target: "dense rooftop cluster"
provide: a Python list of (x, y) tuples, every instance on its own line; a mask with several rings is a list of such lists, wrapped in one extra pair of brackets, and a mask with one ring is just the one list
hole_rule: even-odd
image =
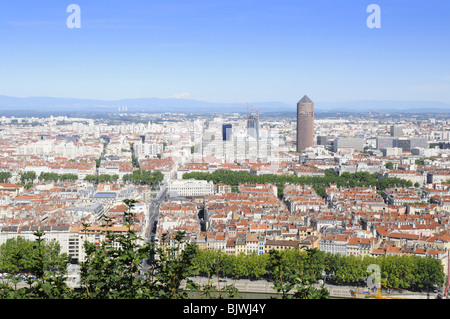
[[(450, 137), (449, 120), (402, 120), (393, 122), (386, 119), (322, 119), (315, 122), (316, 145), (299, 153), (295, 152), (295, 120), (274, 118), (259, 122), (258, 140), (246, 139), (246, 121), (239, 113), (224, 117), (199, 116), (188, 120), (184, 115), (153, 115), (146, 121), (139, 114), (120, 121), (109, 121), (67, 117), (31, 118), (1, 117), (0, 122), (0, 244), (12, 237), (30, 235), (30, 229), (45, 228), (49, 237), (61, 242), (61, 248), (75, 258), (82, 259), (82, 226), (87, 223), (91, 225), (89, 241), (101, 240), (102, 216), (114, 217), (116, 230), (121, 231), (125, 206), (122, 201), (130, 197), (139, 200), (134, 209), (136, 226), (145, 240), (150, 228), (149, 211), (153, 199), (166, 185), (170, 191), (160, 202), (156, 238), (167, 232), (186, 231), (188, 240), (205, 249), (221, 249), (230, 254), (249, 253), (265, 253), (268, 249), (317, 248), (325, 251), (347, 255), (375, 256), (398, 254), (429, 256), (440, 259), (445, 266), (450, 246)], [(288, 182), (282, 185), (270, 182), (271, 176), (289, 176), (297, 178), (326, 178), (330, 171), (344, 179), (353, 174), (364, 172), (379, 181), (396, 178), (410, 182), (408, 187), (379, 187), (372, 185), (360, 185), (329, 183), (320, 193), (311, 185)], [(231, 183), (215, 182), (212, 188), (207, 180), (210, 174), (221, 171), (243, 173), (268, 179), (267, 183), (241, 181), (238, 175)], [(233, 138), (222, 139), (222, 124), (232, 123)], [(182, 177), (187, 173), (203, 173), (196, 182)], [(205, 216), (199, 216), (200, 205), (205, 207)], [(150, 175), (146, 172), (159, 172), (161, 177)]]

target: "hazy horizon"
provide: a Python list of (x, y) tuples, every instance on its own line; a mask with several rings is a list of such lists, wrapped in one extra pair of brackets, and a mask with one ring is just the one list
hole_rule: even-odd
[[(134, 112), (214, 112), (218, 113), (241, 112), (246, 112), (248, 104), (250, 112), (296, 112), (296, 102), (288, 103), (277, 101), (256, 102), (258, 101), (226, 103), (213, 102), (184, 98), (137, 98), (109, 100), (74, 98), (42, 97), (15, 97), (0, 95), (0, 111), (19, 111), (28, 110), (51, 111), (117, 111), (127, 106), (127, 111)], [(446, 113), (450, 111), (450, 103), (445, 103), (438, 101), (406, 101), (384, 100), (371, 100), (326, 102), (312, 100), (315, 104), (315, 112), (417, 112), (421, 113), (432, 112)]]

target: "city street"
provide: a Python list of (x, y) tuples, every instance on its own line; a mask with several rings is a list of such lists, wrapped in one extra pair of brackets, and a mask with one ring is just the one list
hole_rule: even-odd
[[(273, 284), (270, 282), (262, 279), (258, 280), (253, 280), (243, 279), (235, 280), (227, 278), (221, 278), (217, 281), (217, 277), (212, 277), (211, 284), (222, 289), (227, 285), (234, 285), (238, 290), (240, 294), (244, 294), (246, 297), (250, 296), (262, 298), (268, 297), (272, 295), (276, 295), (276, 292), (273, 288)], [(402, 293), (396, 292), (388, 293), (383, 290), (381, 294), (383, 299), (436, 299), (437, 293), (418, 293), (405, 291)], [(330, 293), (330, 298), (353, 298), (350, 290), (355, 290), (359, 287), (349, 286), (342, 286), (325, 284), (324, 286)], [(204, 285), (208, 283), (208, 278), (204, 277), (196, 276), (189, 278), (195, 282), (195, 283)], [(366, 292), (368, 291), (367, 287), (360, 287), (360, 292)], [(369, 294), (362, 293), (357, 298), (364, 298)], [(372, 295), (376, 295), (376, 292), (371, 292)], [(316, 284), (316, 288), (321, 287)]]
[[(167, 188), (165, 184), (161, 184), (160, 190), (156, 197), (152, 199), (149, 205), (148, 210), (148, 214), (146, 217), (146, 224), (144, 238), (145, 242), (151, 242), (155, 241), (155, 237), (159, 215), (159, 211), (161, 202), (165, 197), (167, 193)], [(149, 269), (148, 264), (145, 259), (142, 264), (142, 272), (145, 273)]]

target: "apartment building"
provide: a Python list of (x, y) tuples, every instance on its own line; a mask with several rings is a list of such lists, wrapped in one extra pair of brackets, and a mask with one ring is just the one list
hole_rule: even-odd
[(171, 196), (175, 197), (177, 196), (188, 197), (205, 196), (214, 194), (214, 183), (211, 181), (188, 179), (190, 180), (173, 180), (169, 182), (168, 187), (168, 191)]
[(389, 205), (400, 206), (410, 203), (418, 202), (422, 201), (416, 190), (412, 188), (410, 189), (404, 189), (396, 188), (394, 189), (387, 189), (384, 191), (385, 197)]
[(321, 239), (320, 244), (320, 250), (326, 252), (336, 254), (347, 255), (347, 245), (349, 237), (348, 235), (338, 234), (334, 234), (332, 235), (326, 236)]
[(264, 245), (264, 253), (268, 254), (272, 249), (274, 250), (281, 251), (289, 249), (300, 249), (300, 241), (296, 240), (266, 240), (265, 244)]

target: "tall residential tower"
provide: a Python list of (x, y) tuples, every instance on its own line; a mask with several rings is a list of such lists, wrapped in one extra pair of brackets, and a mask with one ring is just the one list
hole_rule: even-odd
[(309, 97), (305, 95), (297, 104), (297, 151), (302, 151), (309, 147), (312, 147), (314, 144), (314, 104)]

